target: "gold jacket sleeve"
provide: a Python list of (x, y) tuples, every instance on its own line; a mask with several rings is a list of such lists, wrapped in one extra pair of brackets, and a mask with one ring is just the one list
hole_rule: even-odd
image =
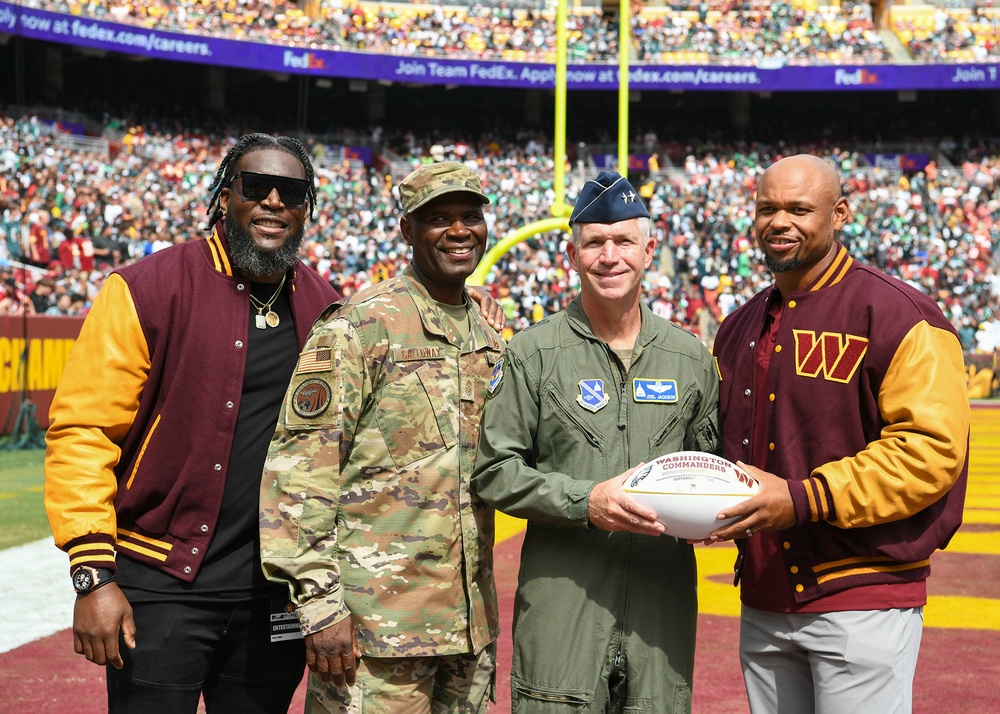
[(825, 480), (833, 499), (832, 510), (810, 501), (813, 516), (844, 528), (873, 525), (904, 519), (933, 504), (951, 488), (962, 472), (968, 446), (970, 415), (961, 345), (955, 334), (922, 321), (913, 327), (900, 344), (883, 380), (878, 397), (880, 411), (886, 423), (877, 439), (857, 455), (823, 465), (813, 472), (812, 477)]
[(118, 492), (115, 469), (121, 455), (120, 445), (132, 426), (150, 369), (150, 354), (128, 286), (118, 274), (112, 274), (95, 300), (67, 362), (49, 411), (49, 427), (46, 438), (44, 503), (56, 544), (64, 549), (82, 536), (102, 534), (114, 541), (116, 534), (115, 498)]

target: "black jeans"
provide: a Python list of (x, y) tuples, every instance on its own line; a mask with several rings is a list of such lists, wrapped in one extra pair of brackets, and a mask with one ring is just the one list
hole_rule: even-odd
[(197, 712), (200, 695), (204, 695), (207, 713), (284, 714), (303, 675), (305, 660), (304, 645), (301, 639), (271, 643), (270, 639), (268, 598), (251, 602), (218, 604), (132, 603), (136, 629), (136, 650), (129, 650), (120, 637), (119, 645), (124, 662), (122, 670), (106, 667), (109, 712), (143, 714), (183, 714)]

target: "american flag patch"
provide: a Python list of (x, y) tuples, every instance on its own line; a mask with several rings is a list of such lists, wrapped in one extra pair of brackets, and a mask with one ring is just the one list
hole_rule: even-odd
[(320, 348), (303, 352), (300, 358), (296, 374), (300, 374), (321, 372), (330, 370), (332, 362), (332, 348)]

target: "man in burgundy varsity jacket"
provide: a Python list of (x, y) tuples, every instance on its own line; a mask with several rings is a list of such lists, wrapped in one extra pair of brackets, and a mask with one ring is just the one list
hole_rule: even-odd
[(224, 158), (213, 184), (209, 238), (173, 246), (114, 272), (97, 297), (71, 355), (51, 407), (45, 467), (45, 505), (57, 545), (68, 553), (73, 584), (78, 594), (74, 612), (74, 649), (98, 665), (106, 665), (109, 707), (112, 712), (195, 712), (202, 693), (209, 711), (285, 712), (303, 673), (305, 656), (294, 615), (287, 614), (288, 592), (264, 579), (258, 557), (258, 489), (266, 450), (288, 382), (314, 320), (338, 296), (328, 283), (296, 259), (306, 217), (315, 203), (315, 183), (310, 158), (296, 139), (255, 134), (243, 136)]
[(742, 612), (740, 654), (752, 712), (909, 712), (932, 552), (946, 545), (961, 523), (968, 468), (969, 416), (962, 351), (956, 332), (932, 299), (915, 289), (854, 260), (836, 237), (852, 214), (833, 167), (817, 157), (802, 155), (779, 160), (764, 173), (757, 188), (755, 227), (757, 244), (775, 281), (723, 321), (714, 344), (721, 376), (720, 403), (724, 457), (744, 463), (760, 483), (759, 495), (719, 515), (740, 517), (714, 533), (714, 539), (739, 539)]

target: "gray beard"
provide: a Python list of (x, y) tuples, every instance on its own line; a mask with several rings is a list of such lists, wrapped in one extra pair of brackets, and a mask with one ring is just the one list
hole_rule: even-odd
[(797, 256), (793, 258), (783, 261), (779, 261), (765, 254), (764, 257), (765, 265), (770, 272), (775, 273), (785, 272), (793, 270), (799, 267), (800, 261)]
[(229, 247), (230, 258), (234, 266), (248, 277), (261, 277), (286, 271), (294, 266), (297, 259), (297, 254), (304, 237), (304, 227), (291, 237), (281, 247), (271, 251), (263, 251), (254, 242), (249, 230), (238, 224), (231, 214), (227, 214), (224, 222), (225, 232)]

